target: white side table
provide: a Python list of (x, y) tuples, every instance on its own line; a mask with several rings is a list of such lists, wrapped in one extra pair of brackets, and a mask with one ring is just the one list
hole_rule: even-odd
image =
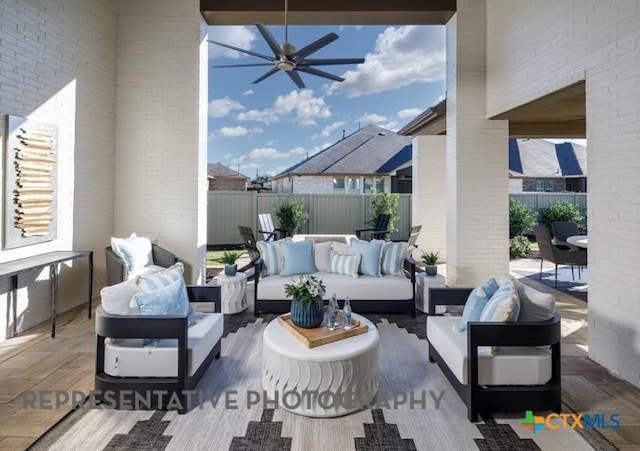
[[(434, 287), (446, 287), (446, 277), (438, 273), (436, 276), (427, 276), (426, 273), (418, 273), (416, 281), (416, 307), (419, 311), (427, 313), (429, 305), (429, 288)], [(446, 306), (436, 306), (436, 313), (442, 313), (446, 310)]]
[(214, 284), (217, 284), (221, 286), (221, 296), (222, 314), (232, 314), (242, 312), (247, 308), (246, 295), (247, 278), (246, 274), (242, 272), (238, 272), (233, 276), (227, 276), (222, 273), (214, 278)]

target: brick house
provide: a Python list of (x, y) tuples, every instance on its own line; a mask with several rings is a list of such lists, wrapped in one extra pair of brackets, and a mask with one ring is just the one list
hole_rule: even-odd
[(319, 194), (362, 194), (371, 193), (374, 189), (378, 192), (404, 192), (399, 188), (406, 185), (407, 179), (410, 191), (411, 177), (406, 174), (406, 168), (411, 165), (412, 146), (411, 139), (374, 125), (368, 125), (316, 154), (294, 165), (271, 179), (272, 192)]
[(210, 163), (207, 165), (208, 191), (246, 191), (250, 178), (235, 170), (223, 165), (220, 163)]

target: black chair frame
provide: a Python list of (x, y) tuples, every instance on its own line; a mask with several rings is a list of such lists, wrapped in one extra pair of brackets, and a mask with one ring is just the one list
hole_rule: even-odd
[[(469, 322), (467, 326), (467, 350), (468, 354), (467, 377), (468, 384), (462, 384), (449, 368), (437, 350), (429, 343), (429, 362), (436, 362), (468, 409), (468, 419), (472, 422), (478, 422), (478, 415), (494, 412), (523, 412), (528, 410), (561, 412), (561, 362), (560, 357), (561, 335), (561, 317), (557, 311), (550, 320), (539, 322), (518, 322), (506, 323), (484, 322)], [(549, 346), (551, 351), (552, 376), (545, 385), (521, 386), (514, 385), (482, 386), (478, 384), (478, 346)], [(430, 288), (428, 314), (434, 317), (437, 305), (464, 305), (473, 288)]]
[(357, 238), (361, 239), (368, 234), (369, 240), (378, 239), (384, 239), (389, 232), (388, 227), (390, 220), (390, 214), (379, 214), (376, 219), (375, 223), (373, 227), (358, 229), (354, 230), (355, 235), (356, 233)]
[[(213, 347), (193, 376), (188, 376), (188, 320), (186, 316), (108, 315), (99, 306), (96, 312), (96, 333), (97, 337), (95, 371), (95, 399), (109, 407), (122, 408), (133, 408), (127, 403), (121, 406), (120, 399), (130, 401), (136, 396), (144, 400), (150, 399), (152, 401), (148, 407), (152, 409), (178, 409), (178, 413), (185, 413), (189, 407), (188, 392), (194, 389), (214, 358), (219, 358), (221, 353), (221, 340)], [(177, 377), (116, 377), (104, 373), (105, 341), (106, 337), (113, 338), (125, 338), (178, 339), (178, 355), (177, 359), (178, 373)], [(214, 303), (216, 312), (221, 312), (221, 295), (220, 286), (215, 285), (187, 286), (190, 302)]]

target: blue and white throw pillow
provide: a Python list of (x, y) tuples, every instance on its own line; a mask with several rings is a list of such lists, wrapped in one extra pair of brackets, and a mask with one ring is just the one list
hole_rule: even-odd
[(468, 297), (464, 307), (463, 313), (459, 324), (453, 326), (454, 330), (458, 332), (466, 330), (468, 321), (479, 321), (482, 313), (489, 300), (499, 288), (498, 284), (494, 278), (490, 278), (484, 282), (481, 286), (474, 288)]
[(352, 254), (360, 254), (361, 258), (359, 270), (359, 273), (368, 276), (379, 277), (381, 274), (381, 259), (383, 246), (385, 242), (381, 240), (366, 241), (357, 239), (352, 239), (350, 245)]
[(148, 238), (138, 237), (134, 232), (127, 238), (111, 238), (111, 246), (114, 251), (125, 263), (129, 273), (136, 273), (141, 271), (146, 266), (154, 264), (152, 254), (152, 247), (151, 242)]
[(488, 322), (512, 322), (517, 321), (520, 310), (520, 302), (514, 279), (510, 278), (508, 281), (500, 285), (498, 289), (491, 297), (480, 315), (479, 321)]
[(138, 277), (136, 281), (139, 292), (135, 294), (133, 298), (138, 305), (141, 314), (146, 315), (189, 315), (189, 307), (188, 296), (184, 279), (184, 271), (183, 264), (179, 262), (162, 272), (145, 274)]
[(313, 241), (308, 240), (298, 242), (290, 241), (280, 243), (280, 250), (282, 254), (283, 262), (283, 267), (280, 273), (281, 276), (286, 276), (302, 274), (312, 274), (316, 272), (313, 251)]
[(349, 255), (343, 255), (332, 252), (330, 258), (328, 270), (327, 272), (346, 275), (356, 278), (358, 277), (358, 270), (360, 263), (361, 257), (359, 254)]
[(263, 276), (267, 276), (280, 274), (282, 267), (282, 260), (280, 246), (280, 242), (272, 242), (258, 241), (256, 245), (260, 253), (263, 263)]
[(403, 276), (403, 267), (404, 257), (407, 247), (407, 242), (386, 242), (383, 248), (382, 259), (382, 274), (387, 275)]

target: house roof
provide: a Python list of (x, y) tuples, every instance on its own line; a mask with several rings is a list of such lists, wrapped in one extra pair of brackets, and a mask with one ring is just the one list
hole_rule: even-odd
[(221, 164), (222, 163), (216, 162), (218, 163), (209, 163), (207, 166), (207, 174), (208, 178), (234, 178), (249, 179), (249, 177), (233, 169)]
[(509, 143), (509, 172), (511, 176), (534, 177), (587, 177), (586, 147), (575, 143), (566, 142), (557, 144), (541, 139), (520, 139), (510, 138)]
[(291, 175), (306, 175), (361, 174), (366, 175), (379, 174), (384, 175), (393, 173), (396, 169), (412, 159), (411, 138), (399, 135), (393, 132), (374, 125), (368, 125), (307, 159), (302, 161), (280, 173), (275, 178)]

